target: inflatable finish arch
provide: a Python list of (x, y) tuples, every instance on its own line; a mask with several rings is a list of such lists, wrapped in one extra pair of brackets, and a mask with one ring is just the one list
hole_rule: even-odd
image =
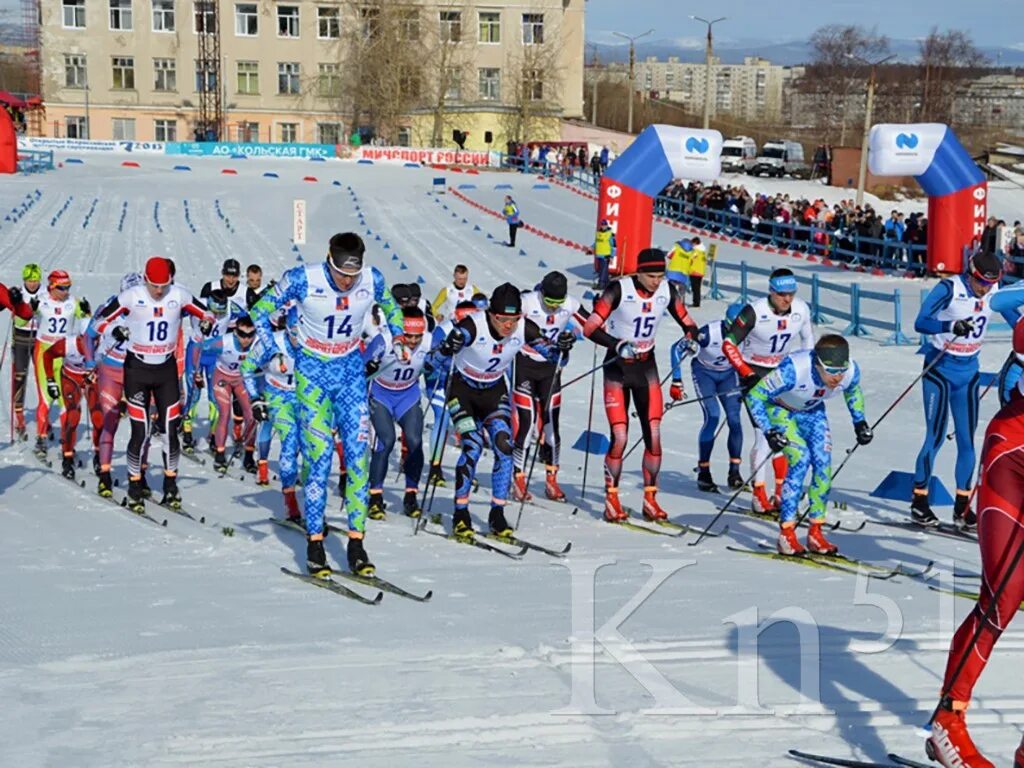
[(13, 122), (7, 110), (0, 106), (0, 173), (12, 174), (17, 172), (17, 138)]
[(949, 127), (943, 124), (879, 124), (872, 128), (869, 137), (869, 168), (875, 176), (914, 176), (928, 197), (927, 267), (930, 272), (957, 273), (963, 271), (963, 249), (981, 237), (987, 217), (987, 184), (984, 175)]
[(651, 245), (654, 198), (674, 179), (713, 180), (720, 176), (722, 137), (719, 132), (664, 125), (651, 125), (642, 131), (633, 142), (608, 168), (600, 183), (597, 225), (606, 218), (616, 234), (617, 246), (609, 265), (609, 273), (617, 276), (635, 272), (637, 253)]

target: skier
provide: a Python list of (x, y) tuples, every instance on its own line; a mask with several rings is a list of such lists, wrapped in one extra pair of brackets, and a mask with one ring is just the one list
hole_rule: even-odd
[[(1024, 561), (1019, 554), (1024, 542), (1024, 432), (1024, 387), (1019, 383), (1008, 404), (1002, 407), (989, 424), (983, 445), (978, 498), (978, 532), (982, 576), (977, 603), (953, 636), (945, 672), (940, 702), (926, 747), (929, 757), (950, 768), (994, 768), (994, 764), (979, 753), (966, 728), (965, 715), (975, 684), (984, 670), (998, 640), (1016, 614), (1024, 598)], [(1013, 330), (1013, 351), (1024, 362), (1024, 322), (1018, 320)], [(1024, 740), (1015, 752), (1014, 768), (1024, 768), (1024, 744)]]
[(24, 414), (24, 407), (29, 363), (32, 358), (38, 324), (35, 314), (41, 298), (42, 275), (40, 266), (35, 263), (29, 263), (22, 268), (22, 286), (20, 292), (23, 298), (29, 305), (29, 317), (24, 317), (23, 312), (15, 316), (12, 322), (12, 395), (15, 426), (15, 430), (19, 440), (27, 440), (27, 432)]
[[(545, 493), (547, 498), (556, 501), (564, 501), (566, 497), (558, 484), (560, 441), (559, 419), (561, 404), (561, 367), (527, 344), (515, 358), (513, 401), (516, 417), (513, 456), (515, 470), (512, 496), (515, 501), (531, 500), (532, 496), (527, 489), (526, 466), (526, 447), (535, 424), (539, 421), (542, 426), (543, 442), (539, 449), (546, 468)], [(581, 308), (579, 301), (568, 295), (567, 279), (563, 273), (554, 270), (545, 276), (537, 289), (522, 294), (523, 316), (535, 323), (549, 343), (556, 343), (559, 336), (572, 325), (572, 333), (581, 332), (589, 312)]]
[[(697, 482), (699, 490), (712, 493), (720, 492), (711, 475), (710, 463), (721, 410), (724, 410), (728, 426), (727, 448), (729, 455), (728, 487), (738, 490), (743, 484), (740, 468), (742, 447), (741, 396), (737, 374), (722, 351), (723, 336), (726, 328), (735, 321), (743, 307), (742, 303), (734, 303), (727, 308), (725, 320), (712, 322), (700, 328), (697, 340), (699, 351), (692, 361), (691, 370), (696, 393), (700, 400), (704, 420), (698, 438), (699, 457)], [(684, 398), (680, 361), (686, 348), (686, 339), (675, 342), (671, 350), (673, 378), (670, 388), (670, 398), (677, 403)]]
[(516, 244), (516, 238), (518, 230), (522, 225), (520, 218), (520, 212), (517, 205), (509, 194), (504, 197), (504, 204), (502, 210), (502, 215), (505, 219), (508, 226), (509, 234), (509, 239), (506, 245), (511, 248), (514, 248)]
[(254, 263), (249, 265), (246, 270), (246, 278), (245, 307), (247, 311), (251, 309), (259, 299), (263, 291), (262, 282), (263, 271), (260, 265)]
[[(769, 275), (769, 295), (745, 306), (724, 333), (722, 351), (738, 374), (744, 392), (749, 392), (758, 381), (778, 366), (785, 356), (793, 352), (810, 349), (815, 345), (810, 308), (804, 300), (796, 297), (797, 283), (794, 273), (786, 268), (778, 268)], [(775, 478), (775, 494), (770, 500), (766, 491), (767, 459), (771, 454), (763, 432), (754, 422), (754, 440), (750, 456), (753, 484), (752, 511), (759, 513), (776, 513), (786, 472), (786, 460), (784, 455), (777, 455), (772, 461)]]
[(604, 517), (608, 522), (620, 522), (629, 518), (619, 502), (619, 484), (628, 433), (628, 415), (631, 399), (635, 404), (640, 422), (645, 448), (642, 462), (644, 485), (643, 516), (651, 521), (667, 520), (667, 513), (656, 503), (657, 480), (661, 462), (660, 424), (663, 412), (663, 399), (654, 351), (657, 328), (664, 313), (668, 312), (690, 340), (697, 338), (698, 328), (689, 315), (676, 287), (665, 280), (666, 254), (662, 249), (648, 248), (637, 254), (637, 274), (615, 279), (595, 301), (594, 309), (584, 324), (584, 335), (607, 349), (604, 371), (604, 400), (611, 433), (611, 441), (605, 460), (606, 495)]
[(307, 567), (312, 575), (325, 576), (330, 574), (324, 549), (326, 490), (332, 460), (331, 429), (337, 427), (343, 443), (347, 471), (346, 502), (349, 529), (347, 551), (348, 566), (354, 574), (370, 575), (375, 571), (363, 544), (368, 493), (367, 487), (369, 419), (364, 365), (360, 352), (361, 334), (364, 322), (374, 303), (379, 304), (393, 336), (396, 355), (405, 359), (402, 317), (378, 269), (364, 265), (365, 246), (358, 234), (347, 232), (332, 236), (324, 262), (291, 268), (252, 311), (262, 343), (274, 353), (278, 351), (269, 317), (292, 300), (297, 308), (295, 367), (303, 463), (308, 474), (303, 488), (307, 535)]
[(469, 283), (469, 268), (462, 264), (457, 264), (454, 269), (452, 283), (441, 289), (437, 296), (431, 304), (435, 319), (439, 322), (450, 319), (454, 316), (454, 311), (457, 304), (462, 301), (471, 299), (473, 295), (480, 292), (479, 288)]
[(24, 295), (21, 289), (16, 286), (8, 287), (0, 282), (0, 312), (4, 309), (10, 310), (16, 319), (29, 320), (32, 318), (32, 308), (30, 304), (24, 300)]
[[(938, 525), (938, 519), (929, 505), (929, 488), (936, 456), (945, 440), (949, 412), (953, 415), (957, 454), (955, 469), (956, 494), (953, 517), (954, 525), (969, 530), (976, 528), (976, 515), (969, 507), (972, 479), (976, 459), (974, 440), (978, 417), (979, 354), (985, 337), (992, 311), (991, 303), (997, 292), (1003, 268), (999, 257), (989, 252), (978, 252), (970, 260), (968, 273), (943, 279), (928, 294), (915, 321), (915, 331), (930, 335), (930, 346), (924, 356), (923, 366), (932, 366), (922, 381), (926, 436), (915, 465), (911, 518), (917, 524), (928, 527)], [(1012, 327), (1018, 315), (1015, 307), (1004, 307), (1001, 313)]]
[(211, 280), (203, 285), (199, 298), (204, 300), (209, 298), (210, 294), (215, 290), (220, 290), (224, 297), (229, 300), (235, 298), (240, 286), (240, 277), (241, 273), (239, 261), (233, 258), (228, 258), (223, 263), (219, 282)]
[(508, 282), (494, 289), (487, 310), (474, 312), (456, 324), (439, 349), (443, 356), (454, 356), (454, 371), (448, 397), (448, 405), (453, 427), (461, 438), (462, 451), (457, 462), (453, 533), (458, 538), (470, 538), (474, 533), (469, 508), (469, 499), (478, 461), (483, 450), (485, 430), (494, 453), (494, 467), (492, 473), (492, 496), (489, 524), (491, 535), (509, 538), (515, 532), (504, 517), (504, 510), (512, 478), (512, 429), (506, 374), (517, 353), (526, 345), (554, 360), (571, 349), (576, 337), (569, 331), (561, 331), (553, 342), (548, 340), (534, 322), (524, 317), (520, 290)]
[(850, 359), (848, 342), (839, 334), (826, 334), (819, 339), (812, 350), (801, 350), (787, 356), (746, 395), (746, 403), (754, 423), (763, 431), (771, 452), (784, 452), (788, 468), (781, 495), (780, 531), (776, 546), (781, 555), (798, 555), (806, 552), (796, 536), (797, 515), (807, 469), (813, 470), (808, 492), (810, 507), (807, 547), (814, 553), (835, 554), (838, 548), (826, 539), (822, 530), (831, 484), (831, 455), (832, 441), (825, 401), (842, 392), (852, 420), (858, 445), (868, 445), (874, 436), (866, 421), (859, 366)]
[[(132, 511), (143, 512), (143, 448), (150, 434), (150, 406), (155, 405), (159, 429), (168, 443), (164, 456), (163, 504), (179, 508), (182, 499), (176, 482), (179, 453), (178, 425), (181, 417), (181, 392), (175, 353), (183, 314), (201, 318), (203, 332), (212, 330), (213, 318), (202, 303), (183, 288), (173, 284), (168, 259), (155, 255), (146, 262), (143, 285), (133, 287), (119, 294), (103, 310), (95, 331), (101, 333), (122, 318), (128, 337), (124, 368), (124, 390), (131, 427), (127, 453), (129, 479), (128, 506)], [(86, 368), (91, 368), (93, 353), (91, 345), (86, 345)]]

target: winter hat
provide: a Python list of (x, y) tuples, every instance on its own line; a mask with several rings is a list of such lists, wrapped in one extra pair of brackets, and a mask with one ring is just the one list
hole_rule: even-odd
[(997, 283), (1000, 279), (1002, 275), (1002, 261), (996, 254), (990, 251), (980, 251), (971, 258), (970, 264), (970, 268), (972, 276), (979, 281), (990, 284)]
[(22, 280), (25, 282), (41, 282), (42, 276), (41, 269), (39, 265), (35, 263), (29, 263), (24, 266), (22, 272)]
[(240, 264), (237, 259), (229, 258), (224, 261), (222, 268), (221, 274), (228, 276), (240, 276), (241, 272), (240, 268)]
[(519, 289), (510, 283), (504, 283), (496, 287), (490, 298), (488, 310), (491, 314), (506, 315), (517, 315), (522, 313), (522, 308), (521, 293)]
[(567, 281), (566, 277), (563, 273), (556, 271), (546, 274), (541, 283), (541, 292), (544, 298), (553, 301), (564, 301), (567, 295)]
[(392, 295), (396, 302), (400, 303), (402, 302), (409, 301), (412, 297), (412, 293), (408, 284), (395, 284), (391, 289)]
[(643, 250), (638, 254), (636, 270), (639, 273), (664, 273), (666, 270), (666, 255), (663, 250), (656, 248), (648, 248)]
[(65, 270), (53, 270), (48, 276), (47, 281), (48, 287), (70, 287), (72, 283), (70, 276)]
[(164, 286), (171, 284), (171, 272), (168, 260), (160, 256), (153, 256), (147, 260), (144, 272), (146, 281), (155, 286)]
[(478, 310), (477, 306), (471, 301), (465, 300), (457, 303), (454, 310), (455, 322), (459, 322), (473, 312)]
[(403, 330), (406, 335), (424, 335), (427, 326), (425, 317), (422, 311), (417, 307), (407, 307), (403, 309)]
[(353, 276), (359, 273), (363, 267), (363, 258), (365, 251), (365, 246), (360, 236), (353, 232), (335, 234), (329, 241), (328, 261), (333, 268), (345, 275)]
[(845, 369), (849, 367), (850, 360), (848, 342), (841, 336), (837, 334), (826, 334), (817, 341), (814, 348), (814, 354), (823, 367), (833, 369)]

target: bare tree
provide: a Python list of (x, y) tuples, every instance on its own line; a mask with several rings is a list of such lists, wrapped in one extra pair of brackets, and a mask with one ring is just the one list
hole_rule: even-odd
[(961, 30), (949, 30), (941, 34), (934, 26), (928, 36), (919, 42), (921, 92), (919, 119), (923, 121), (950, 123), (954, 121), (953, 106), (957, 88), (977, 69), (987, 64), (987, 59), (975, 46), (968, 33)]
[(545, 18), (545, 24), (550, 25), (550, 15), (546, 16), (538, 12), (523, 14), (523, 45), (511, 47), (504, 70), (508, 78), (503, 86), (506, 109), (503, 113), (502, 124), (506, 140), (526, 142), (538, 137), (547, 120), (561, 114), (560, 94), (563, 86), (564, 74), (560, 61), (559, 38), (557, 30), (528, 21), (527, 17)]
[(466, 84), (466, 70), (472, 54), (470, 47), (476, 33), (471, 23), (475, 17), (472, 9), (466, 3), (448, 0), (437, 5), (436, 16), (432, 16), (422, 43), (420, 60), (427, 85), (423, 94), (423, 108), (432, 114), (431, 126), (429, 138), (430, 146), (437, 147), (444, 146), (445, 138), (455, 126), (452, 107), (463, 101)]

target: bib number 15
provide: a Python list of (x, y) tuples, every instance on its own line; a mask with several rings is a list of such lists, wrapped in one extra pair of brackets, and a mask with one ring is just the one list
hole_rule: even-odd
[(634, 332), (634, 339), (643, 339), (650, 338), (653, 334), (655, 327), (655, 317), (649, 315), (633, 318)]

